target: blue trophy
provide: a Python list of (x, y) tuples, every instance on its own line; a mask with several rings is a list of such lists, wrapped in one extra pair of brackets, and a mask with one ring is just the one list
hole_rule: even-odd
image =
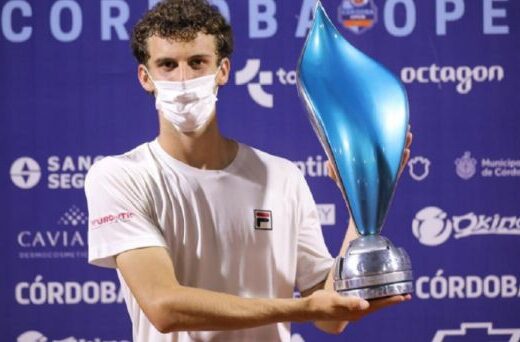
[(298, 65), (298, 91), (307, 109), (311, 123), (336, 172), (341, 190), (360, 237), (351, 242), (345, 255), (337, 258), (335, 267), (334, 288), (341, 295), (353, 295), (369, 299), (413, 292), (413, 279), (410, 259), (402, 248), (397, 248), (380, 234), (396, 185), (405, 146), (408, 123), (408, 104), (405, 90), (400, 81), (381, 65), (355, 48), (343, 38), (327, 16), (319, 0), (314, 11), (314, 21), (305, 43)]

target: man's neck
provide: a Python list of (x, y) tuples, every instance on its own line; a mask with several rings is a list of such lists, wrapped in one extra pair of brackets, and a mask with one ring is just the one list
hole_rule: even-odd
[(200, 132), (181, 133), (160, 115), (160, 133), (158, 139), (160, 145), (169, 155), (178, 160), (195, 168), (213, 170), (221, 170), (228, 166), (234, 159), (238, 151), (238, 144), (235, 142), (222, 136), (219, 130), (217, 122), (214, 117), (205, 129)]

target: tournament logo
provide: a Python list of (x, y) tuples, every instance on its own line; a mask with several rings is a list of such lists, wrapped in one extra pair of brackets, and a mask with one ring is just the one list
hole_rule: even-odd
[(272, 212), (269, 210), (254, 210), (254, 224), (255, 222), (254, 228), (257, 230), (272, 230)]
[(348, 29), (357, 34), (363, 33), (374, 26), (377, 21), (377, 8), (372, 0), (343, 0), (338, 9), (338, 19), (343, 26)]
[(465, 180), (469, 180), (471, 178), (475, 175), (476, 171), (477, 160), (471, 157), (471, 152), (466, 151), (462, 157), (456, 159), (455, 163), (456, 167), (456, 172), (459, 177)]

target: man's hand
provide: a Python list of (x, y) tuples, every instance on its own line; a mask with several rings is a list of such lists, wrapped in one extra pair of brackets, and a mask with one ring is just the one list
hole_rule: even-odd
[(310, 310), (320, 317), (315, 323), (317, 327), (326, 332), (336, 334), (341, 333), (348, 323), (360, 319), (369, 314), (379, 310), (411, 299), (411, 295), (400, 295), (367, 301), (361, 298), (354, 296), (342, 296), (332, 290), (317, 290), (308, 297)]
[[(402, 159), (398, 175), (400, 176), (407, 164), (410, 157), (410, 148), (412, 143), (413, 137), (413, 135), (410, 130), (409, 126), (408, 129), (406, 136), (406, 141)], [(329, 159), (326, 163), (327, 172), (330, 178), (336, 182), (338, 185), (339, 179), (332, 164), (330, 160)]]
[(411, 133), (410, 126), (408, 126), (408, 128), (406, 136), (406, 141), (402, 159), (399, 172), (399, 176), (400, 176), (407, 164), (410, 157), (410, 153), (411, 153), (410, 149), (413, 139), (413, 134)]
[(361, 298), (352, 296), (344, 297), (338, 294), (334, 291), (326, 290), (318, 290), (308, 297), (309, 310), (320, 320), (343, 320), (354, 321), (366, 314), (370, 306), (369, 302)]

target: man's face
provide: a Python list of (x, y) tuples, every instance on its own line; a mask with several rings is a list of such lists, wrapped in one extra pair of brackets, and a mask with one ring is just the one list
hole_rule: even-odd
[[(148, 50), (150, 57), (146, 66), (153, 80), (158, 80), (177, 81), (188, 80), (215, 73), (218, 67), (218, 58), (216, 54), (216, 42), (214, 37), (200, 32), (194, 40), (187, 42), (180, 42), (153, 36), (148, 39)], [(229, 67), (229, 60), (225, 57), (222, 61), (221, 69), (217, 76), (217, 84), (222, 85), (226, 83), (228, 79)], [(143, 87), (148, 91), (153, 91), (154, 88), (142, 64), (138, 69), (139, 78)]]

